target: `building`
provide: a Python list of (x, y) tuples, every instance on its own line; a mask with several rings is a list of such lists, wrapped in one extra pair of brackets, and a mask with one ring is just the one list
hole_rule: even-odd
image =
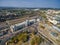
[(10, 26), (12, 32), (15, 31), (19, 30), (25, 27), (25, 23), (27, 22), (24, 22), (20, 23), (13, 25)]
[(54, 25), (51, 26), (58, 31), (60, 32), (60, 15), (49, 16), (49, 14), (47, 17), (49, 22), (50, 22)]
[(60, 13), (60, 10), (50, 10), (50, 9), (45, 12), (48, 14), (56, 14)]
[(3, 34), (3, 32), (0, 32), (0, 36), (4, 35)]
[(47, 16), (48, 20), (49, 21), (55, 25), (60, 23), (60, 16), (59, 15), (49, 16), (50, 15)]
[(19, 30), (27, 26), (29, 26), (35, 23), (35, 19), (31, 19), (33, 20), (25, 20), (24, 22), (18, 23), (14, 25), (11, 25), (10, 27), (12, 32), (17, 31), (15, 30)]
[(11, 25), (10, 27), (12, 31), (20, 30), (21, 29), (34, 23), (35, 20), (25, 20), (24, 22), (18, 23), (14, 25)]
[(0, 35), (4, 35), (8, 33), (9, 30), (10, 32), (8, 24), (5, 22), (0, 22)]
[(39, 21), (39, 18), (34, 17), (32, 18), (27, 19), (29, 18), (22, 18), (13, 20), (7, 21), (9, 25), (12, 32), (19, 30), (27, 26), (29, 26), (33, 24), (38, 21)]

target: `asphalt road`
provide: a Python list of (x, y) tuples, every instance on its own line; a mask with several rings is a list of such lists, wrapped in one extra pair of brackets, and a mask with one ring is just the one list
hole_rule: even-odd
[[(19, 32), (24, 31), (24, 29), (28, 28), (29, 26), (28, 26), (24, 28), (15, 32), (9, 34), (3, 35), (5, 36), (0, 37), (1, 40), (2, 38), (2, 43), (1, 41), (0, 45), (5, 45), (6, 41), (7, 41), (17, 34), (17, 33), (21, 33)], [(31, 25), (32, 26), (38, 24), (36, 23), (35, 23)]]

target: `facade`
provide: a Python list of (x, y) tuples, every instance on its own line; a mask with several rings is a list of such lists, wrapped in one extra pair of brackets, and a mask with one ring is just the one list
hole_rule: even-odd
[(47, 16), (49, 22), (51, 22), (53, 24), (55, 25), (52, 25), (53, 28), (60, 32), (60, 15), (55, 15), (53, 16)]
[(13, 32), (22, 28), (26, 26), (26, 22), (24, 20), (24, 22), (13, 25), (10, 26), (11, 31)]
[(59, 22), (55, 21), (57, 20), (53, 20), (49, 19), (47, 20), (49, 21), (55, 25)]
[(0, 32), (0, 36), (4, 35), (3, 34), (3, 32)]
[(33, 24), (37, 21), (39, 21), (38, 17), (37, 19), (26, 20), (26, 21), (13, 25), (10, 26), (11, 31), (13, 32), (21, 29), (27, 26), (29, 26)]
[(54, 15), (56, 16), (47, 16), (48, 20), (49, 21), (55, 25), (59, 23), (60, 23), (60, 16), (58, 15)]
[(47, 10), (47, 12), (46, 10), (47, 14), (56, 14), (60, 13), (60, 10), (56, 11), (57, 10)]

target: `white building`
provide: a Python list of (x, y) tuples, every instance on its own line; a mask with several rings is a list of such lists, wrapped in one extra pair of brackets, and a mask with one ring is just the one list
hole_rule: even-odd
[(32, 24), (35, 23), (35, 19), (30, 19), (32, 20), (27, 20), (23, 22), (13, 25), (10, 26), (11, 31), (13, 32), (17, 30), (21, 30), (20, 29)]
[(60, 13), (60, 10), (56, 11), (57, 10), (47, 10), (46, 13), (49, 14), (56, 14)]
[(27, 21), (26, 21), (13, 25), (10, 26), (12, 32), (20, 29), (26, 26), (27, 26)]
[(51, 16), (47, 15), (49, 16), (47, 16), (48, 20), (49, 21), (55, 25), (59, 23), (60, 23), (60, 16), (59, 15)]
[(55, 25), (59, 22), (55, 21), (57, 20), (53, 20), (49, 19), (47, 20), (49, 21)]

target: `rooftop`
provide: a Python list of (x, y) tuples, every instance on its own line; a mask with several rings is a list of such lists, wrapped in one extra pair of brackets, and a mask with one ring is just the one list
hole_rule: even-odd
[(28, 19), (29, 20), (37, 17), (35, 16), (33, 17), (25, 17), (17, 19), (6, 21), (10, 24), (8, 25), (15, 25), (15, 24), (23, 22), (27, 20)]

